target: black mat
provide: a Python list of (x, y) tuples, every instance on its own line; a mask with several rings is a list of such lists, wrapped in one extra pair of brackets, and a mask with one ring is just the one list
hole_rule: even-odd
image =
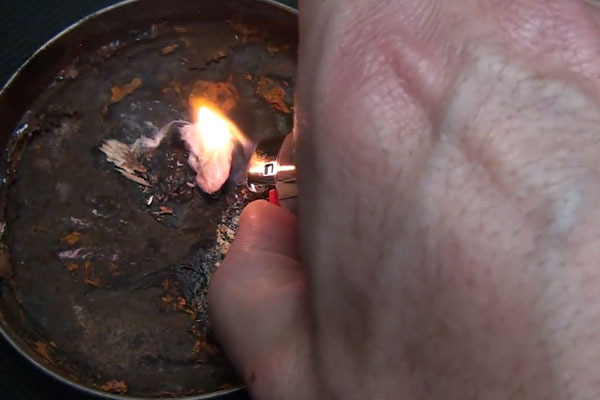
[[(29, 56), (49, 39), (79, 19), (99, 9), (118, 2), (114, 0), (0, 0), (0, 85), (2, 85)], [(55, 381), (29, 364), (5, 342), (0, 339), (0, 400), (90, 400), (95, 398), (83, 395)], [(281, 0), (282, 3), (297, 7), (297, 0)], [(243, 395), (230, 396), (230, 400), (241, 400), (249, 398)]]

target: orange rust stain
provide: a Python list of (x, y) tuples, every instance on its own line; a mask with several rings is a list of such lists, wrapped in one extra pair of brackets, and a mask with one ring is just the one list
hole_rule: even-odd
[(62, 242), (67, 245), (73, 245), (77, 243), (80, 239), (81, 237), (81, 233), (77, 232), (73, 232), (68, 234), (62, 239)]
[(185, 299), (181, 297), (177, 297), (174, 301), (174, 308), (185, 313), (191, 317), (191, 319), (195, 319), (197, 315), (197, 311), (193, 310), (192, 308), (188, 307)]
[(194, 345), (192, 350), (194, 354), (195, 354), (199, 353), (202, 349), (202, 347), (203, 345), (201, 340), (197, 340), (194, 344)]
[(111, 96), (110, 100), (112, 104), (120, 101), (127, 96), (137, 89), (142, 86), (142, 81), (140, 77), (135, 77), (131, 82), (122, 86), (118, 86), (116, 85), (111, 88)]
[(265, 77), (261, 77), (257, 85), (256, 93), (267, 101), (271, 105), (276, 109), (280, 111), (288, 114), (292, 113), (292, 111), (285, 102), (285, 90), (280, 86), (273, 80)]
[(193, 310), (189, 308), (184, 309), (186, 310), (181, 310), (183, 311), (189, 316), (191, 320), (195, 320), (197, 317), (197, 311)]
[(165, 292), (161, 295), (160, 299), (169, 309), (183, 312), (190, 316), (191, 319), (196, 319), (197, 315), (197, 312), (192, 305), (188, 304), (184, 297), (179, 296), (179, 291), (177, 287), (171, 282), (167, 279), (162, 281), (162, 287)]
[(90, 261), (86, 261), (84, 265), (84, 269), (85, 273), (84, 278), (84, 284), (87, 284), (96, 287), (100, 285), (100, 278), (96, 276), (95, 275), (92, 279), (90, 276), (94, 274), (93, 267), (92, 263)]
[(43, 342), (39, 341), (38, 340), (35, 344), (35, 350), (48, 361), (53, 362), (53, 360), (50, 354), (50, 350), (47, 344)]
[(69, 272), (71, 272), (75, 271), (79, 269), (79, 266), (77, 264), (73, 263), (70, 264), (66, 266), (68, 267), (66, 267)]
[(210, 356), (214, 356), (218, 354), (220, 349), (216, 346), (208, 343), (205, 336), (201, 336), (194, 344), (193, 348), (192, 350), (193, 354), (198, 355), (202, 352), (204, 352)]
[(171, 44), (164, 47), (160, 50), (161, 54), (166, 55), (173, 53), (179, 46), (178, 44)]
[[(196, 311), (188, 306), (186, 300), (182, 297), (173, 294), (167, 293), (161, 296), (161, 300), (165, 305), (169, 306), (172, 310), (176, 310), (181, 311), (190, 316), (191, 319), (195, 319), (197, 316), (197, 311)], [(162, 287), (165, 288), (164, 282)]]
[(123, 381), (117, 380), (110, 380), (101, 386), (101, 390), (112, 393), (123, 394), (127, 392), (128, 388), (127, 384)]

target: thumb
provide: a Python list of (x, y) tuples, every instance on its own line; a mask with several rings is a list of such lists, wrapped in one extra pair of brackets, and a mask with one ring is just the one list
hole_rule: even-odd
[(297, 218), (280, 207), (273, 206), (263, 200), (250, 204), (242, 213), (239, 232), (226, 258), (213, 277), (209, 291), (209, 299), (211, 318), (218, 337), (229, 357), (243, 377), (251, 393), (258, 399), (267, 400), (316, 398), (309, 391), (314, 389), (312, 370), (309, 321), (305, 272), (298, 258)]

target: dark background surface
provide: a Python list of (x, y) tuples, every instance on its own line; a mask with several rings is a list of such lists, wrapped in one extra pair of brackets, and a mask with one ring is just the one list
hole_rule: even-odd
[[(4, 84), (21, 64), (36, 50), (55, 35), (81, 18), (97, 10), (118, 2), (114, 0), (0, 0), (0, 86)], [(90, 400), (95, 398), (77, 392), (55, 381), (29, 364), (2, 339), (0, 339), (0, 400)], [(249, 399), (245, 394), (228, 397), (228, 400), (242, 400)], [(297, 0), (279, 0), (284, 3), (297, 8)]]

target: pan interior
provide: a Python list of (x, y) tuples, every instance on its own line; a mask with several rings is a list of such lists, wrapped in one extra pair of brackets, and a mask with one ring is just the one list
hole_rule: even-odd
[[(129, 145), (142, 135), (150, 136), (170, 120), (190, 120), (190, 108), (198, 98), (212, 101), (252, 140), (290, 133), (293, 124), (292, 115), (296, 65), (295, 16), (265, 3), (242, 1), (215, 1), (214, 9), (191, 12), (186, 1), (173, 1), (163, 17), (164, 1), (133, 2), (82, 23), (91, 25), (57, 40), (56, 71), (27, 68), (31, 87), (42, 87), (22, 111), (19, 105), (28, 96), (27, 77), (18, 77), (5, 92), (21, 117), (8, 145), (2, 205), (5, 221), (0, 254), (0, 273), (6, 277), (0, 284), (0, 312), (3, 331), (22, 351), (43, 367), (85, 388), (118, 395), (141, 397), (179, 397), (213, 393), (241, 384), (211, 332), (208, 322), (205, 295), (210, 276), (226, 251), (237, 225), (237, 216), (246, 199), (235, 183), (245, 165), (246, 155), (239, 149), (235, 156), (231, 182), (219, 194), (208, 197), (192, 186), (194, 176), (187, 164), (187, 150), (175, 137), (165, 142), (154, 154), (139, 159), (151, 184), (147, 188), (120, 175), (99, 148), (107, 138)], [(88, 29), (90, 40), (75, 52), (84, 29)], [(127, 25), (125, 14), (140, 11)], [(20, 84), (24, 88), (19, 99), (14, 98)]]

